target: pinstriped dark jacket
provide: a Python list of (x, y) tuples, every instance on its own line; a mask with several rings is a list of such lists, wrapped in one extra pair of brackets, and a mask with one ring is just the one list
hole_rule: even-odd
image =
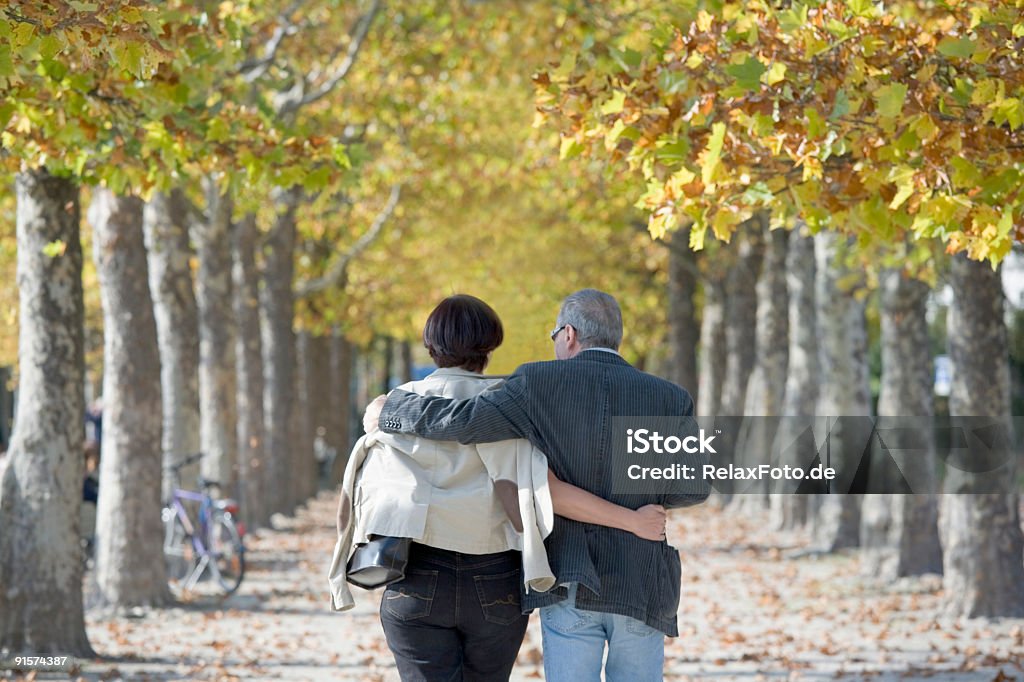
[[(611, 418), (618, 416), (693, 416), (693, 403), (689, 393), (679, 386), (637, 370), (615, 353), (587, 349), (571, 359), (524, 364), (500, 387), (468, 400), (425, 397), (400, 391), (391, 391), (378, 423), (385, 432), (416, 434), (425, 438), (477, 443), (525, 437), (548, 456), (550, 466), (559, 478), (611, 501), (633, 508), (656, 502), (670, 508), (696, 505), (708, 497), (709, 487), (699, 492), (614, 494), (612, 490)], [(681, 573), (678, 552), (665, 542), (646, 541), (625, 531), (586, 524), (559, 517), (546, 543), (549, 559), (559, 584), (549, 592), (524, 594), (524, 610), (550, 605), (567, 598), (565, 583), (578, 582), (577, 608), (620, 614), (635, 618), (671, 636), (676, 636)]]

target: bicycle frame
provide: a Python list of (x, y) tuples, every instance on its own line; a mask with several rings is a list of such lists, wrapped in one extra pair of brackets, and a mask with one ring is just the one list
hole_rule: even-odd
[[(183, 589), (190, 590), (195, 587), (205, 571), (209, 568), (214, 575), (214, 579), (219, 579), (219, 571), (211, 554), (204, 543), (209, 528), (210, 500), (208, 494), (176, 488), (173, 492), (170, 504), (174, 509), (191, 541), (194, 552), (199, 559), (192, 570), (182, 583)], [(182, 500), (199, 502), (199, 532), (197, 532), (187, 512)]]

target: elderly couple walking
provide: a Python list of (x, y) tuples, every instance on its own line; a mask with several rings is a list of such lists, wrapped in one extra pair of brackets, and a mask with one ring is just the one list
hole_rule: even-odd
[(423, 341), (439, 369), (423, 380), (404, 385), (369, 405), (364, 420), (367, 432), (352, 452), (339, 505), (339, 539), (331, 579), (333, 607), (340, 611), (352, 606), (343, 568), (352, 546), (374, 535), (413, 538), (404, 578), (387, 586), (380, 607), (381, 623), (403, 681), (508, 680), (525, 633), (529, 611), (540, 609), (546, 679), (553, 681), (601, 680), (640, 682), (663, 679), (664, 635), (676, 636), (680, 585), (680, 556), (664, 539), (665, 509), (695, 505), (708, 497), (707, 489), (620, 493), (614, 488), (613, 417), (692, 417), (693, 403), (685, 389), (635, 369), (617, 353), (622, 336), (622, 314), (613, 296), (587, 288), (565, 298), (551, 334), (557, 360), (524, 364), (509, 377), (486, 377), (481, 373), (504, 335), (499, 317), (484, 301), (463, 294), (444, 299), (431, 314), (424, 328)]

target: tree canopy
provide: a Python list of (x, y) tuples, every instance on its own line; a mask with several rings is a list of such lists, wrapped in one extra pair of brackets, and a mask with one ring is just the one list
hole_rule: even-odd
[(908, 236), (920, 242), (919, 258), (928, 258), (927, 239), (939, 239), (948, 251), (997, 264), (1008, 254), (1014, 241), (1024, 239), (1024, 199), (1020, 191), (1024, 153), (1024, 7), (1017, 3), (814, 1), (789, 3), (683, 2), (683, 21), (653, 12), (637, 13), (615, 41), (593, 41), (552, 68), (536, 74), (539, 112), (561, 132), (561, 157), (590, 154), (647, 183), (637, 203), (649, 212), (649, 231), (658, 238), (681, 223), (693, 221), (689, 244), (702, 249), (709, 228), (715, 237), (727, 241), (738, 225), (760, 209), (771, 208), (777, 221), (797, 214), (815, 230), (827, 227), (857, 235), (862, 244), (903, 242)]

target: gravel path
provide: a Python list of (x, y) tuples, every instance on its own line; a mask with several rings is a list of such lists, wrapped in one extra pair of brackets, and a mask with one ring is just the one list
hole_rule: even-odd
[[(667, 641), (666, 680), (898, 680), (987, 681), (1024, 680), (1024, 620), (956, 620), (941, 614), (941, 581), (935, 577), (884, 584), (862, 574), (853, 555), (817, 556), (805, 552), (806, 538), (799, 534), (768, 531), (764, 519), (724, 512), (709, 504), (672, 513), (668, 538), (682, 551), (684, 569), (679, 638)], [(178, 607), (120, 619), (87, 614), (90, 642), (105, 658), (83, 664), (74, 680), (280, 680), (318, 682), (324, 680), (392, 681), (398, 679), (376, 615), (381, 592), (359, 592), (357, 608), (344, 614), (330, 613), (325, 576), (334, 540), (334, 495), (323, 493), (293, 518), (276, 520), (275, 529), (249, 536), (249, 570), (239, 593), (225, 600), (203, 597)], [(513, 680), (542, 679), (539, 625), (534, 615)]]

